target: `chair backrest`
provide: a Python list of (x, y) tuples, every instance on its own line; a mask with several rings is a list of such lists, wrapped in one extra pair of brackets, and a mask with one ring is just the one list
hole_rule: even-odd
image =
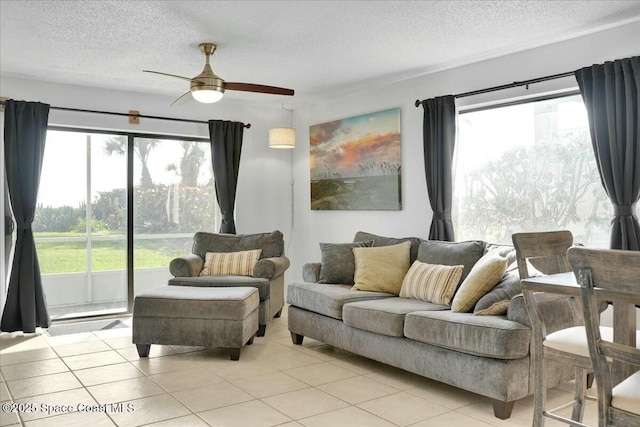
[[(606, 406), (611, 405), (613, 383), (607, 359), (615, 360), (640, 366), (640, 349), (634, 347), (602, 340), (599, 327), (600, 321), (596, 292), (607, 293), (602, 295), (607, 301), (627, 303), (631, 304), (630, 309), (634, 311), (633, 304), (640, 304), (640, 252), (634, 251), (599, 249), (595, 249), (580, 247), (572, 247), (568, 252), (568, 259), (581, 287), (582, 302), (590, 353), (599, 390), (599, 397)], [(635, 326), (631, 326), (631, 334), (635, 333)]]
[(201, 232), (195, 232), (192, 253), (196, 254), (205, 259), (207, 252), (221, 252), (225, 253), (258, 249), (262, 249), (260, 259), (274, 257), (279, 257), (284, 255), (284, 242), (282, 233), (278, 230), (266, 233), (244, 234), (225, 234)]
[(532, 267), (538, 271), (545, 274), (552, 274), (572, 271), (566, 257), (567, 251), (573, 244), (573, 237), (570, 231), (563, 230), (559, 231), (520, 233), (513, 233), (512, 239), (516, 252), (516, 258), (521, 279), (533, 276)]

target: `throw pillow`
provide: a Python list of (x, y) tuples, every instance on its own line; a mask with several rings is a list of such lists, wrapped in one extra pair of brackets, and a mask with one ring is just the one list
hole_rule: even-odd
[(199, 276), (237, 275), (240, 276), (252, 276), (254, 265), (258, 262), (262, 249), (254, 250), (222, 253), (206, 252), (204, 267)]
[(407, 273), (402, 283), (399, 297), (406, 298), (416, 299), (436, 304), (449, 305), (460, 280), (463, 268), (462, 265), (453, 266), (441, 265), (433, 265), (415, 261)]
[(400, 291), (403, 279), (409, 268), (410, 247), (411, 243), (407, 241), (400, 244), (382, 247), (354, 248), (353, 252), (355, 260), (355, 274), (354, 276), (355, 284), (352, 288), (356, 290), (386, 292), (398, 295)]
[(481, 241), (450, 242), (440, 241), (428, 240), (421, 243), (418, 251), (417, 260), (424, 263), (436, 265), (464, 265), (462, 273), (461, 282), (465, 279), (477, 261), (483, 256), (485, 244)]
[(494, 288), (504, 275), (507, 267), (507, 259), (495, 253), (490, 252), (485, 255), (475, 264), (466, 278), (461, 284), (452, 301), (452, 312), (468, 312), (472, 311), (478, 300), (489, 291)]
[(354, 285), (355, 260), (352, 248), (369, 247), (373, 246), (373, 241), (365, 242), (343, 243), (320, 243), (321, 253), (321, 266), (320, 275), (318, 283), (329, 284), (345, 284)]
[(411, 241), (410, 258), (410, 265), (417, 258), (418, 248), (422, 239), (415, 237), (410, 237), (398, 238), (381, 236), (366, 232), (358, 231), (354, 237), (354, 242), (361, 241), (372, 241), (375, 243), (371, 246), (377, 247), (395, 245), (407, 241)]
[(474, 315), (493, 315), (506, 314), (512, 298), (521, 293), (520, 284), (520, 278), (517, 269), (516, 270), (508, 271), (497, 285), (480, 299), (476, 304), (474, 311)]

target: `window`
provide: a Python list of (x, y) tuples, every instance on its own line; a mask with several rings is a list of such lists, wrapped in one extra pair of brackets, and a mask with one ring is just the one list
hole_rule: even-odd
[[(52, 318), (66, 318), (127, 311), (129, 287), (134, 286), (134, 293), (164, 284), (170, 276), (168, 270), (169, 261), (176, 256), (190, 253), (194, 231), (215, 230), (220, 221), (220, 214), (217, 206), (209, 145), (207, 140), (160, 137), (156, 139), (134, 135), (50, 129), (47, 136), (36, 211), (33, 227), (46, 297)], [(133, 145), (133, 187), (127, 186), (128, 166), (127, 154), (129, 144)], [(128, 229), (133, 229), (133, 265), (127, 265)], [(127, 195), (130, 191), (133, 196), (132, 216), (127, 212)], [(133, 271), (133, 283), (128, 283), (129, 271)]]
[(454, 162), (454, 181), (452, 215), (457, 240), (483, 239), (490, 242), (511, 244), (511, 233), (519, 232), (567, 229), (573, 232), (575, 241), (590, 246), (607, 247), (609, 243), (609, 226), (612, 215), (611, 205), (601, 184), (590, 140), (586, 110), (579, 94), (475, 111), (463, 112), (459, 115), (458, 132)]

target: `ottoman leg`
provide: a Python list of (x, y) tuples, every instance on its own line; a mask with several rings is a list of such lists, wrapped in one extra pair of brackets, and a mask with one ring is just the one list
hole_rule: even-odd
[(229, 348), (229, 354), (230, 360), (234, 361), (238, 361), (240, 358), (240, 356), (241, 348)]
[(305, 336), (290, 331), (291, 336), (293, 344), (296, 345), (302, 345), (304, 337)]
[(150, 350), (150, 344), (136, 344), (137, 350), (140, 357), (148, 357)]

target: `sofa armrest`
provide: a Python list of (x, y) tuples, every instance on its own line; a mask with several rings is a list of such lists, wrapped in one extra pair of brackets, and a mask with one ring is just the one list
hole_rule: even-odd
[(169, 269), (171, 274), (175, 277), (197, 277), (204, 267), (204, 260), (199, 255), (193, 254), (189, 254), (174, 259), (170, 262)]
[[(538, 307), (544, 319), (545, 328), (547, 334), (581, 324), (581, 315), (578, 311), (578, 306), (574, 297), (563, 295), (544, 293), (536, 293), (535, 296)], [(520, 323), (528, 327), (532, 327), (525, 303), (523, 294), (518, 294), (512, 298), (507, 314), (507, 319)]]
[(305, 282), (316, 283), (319, 281), (320, 277), (321, 263), (306, 263), (303, 267), (303, 279)]
[(290, 265), (290, 260), (286, 257), (282, 256), (278, 257), (264, 258), (259, 260), (254, 267), (252, 276), (258, 278), (265, 278), (271, 280), (280, 276), (287, 270)]

